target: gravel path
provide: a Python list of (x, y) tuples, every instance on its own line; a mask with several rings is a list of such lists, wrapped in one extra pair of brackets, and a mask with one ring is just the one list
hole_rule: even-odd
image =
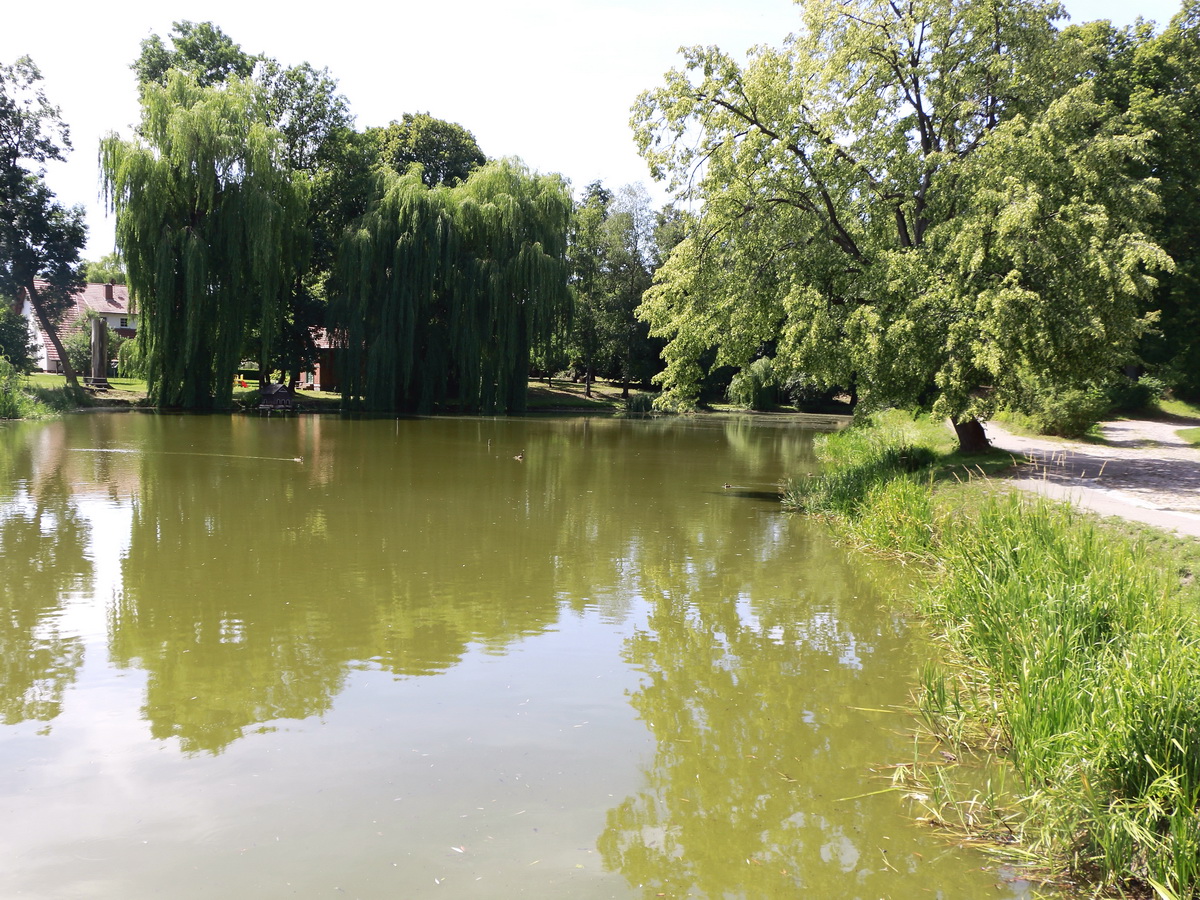
[(1176, 431), (1196, 424), (1142, 420), (1125, 420), (1102, 423), (1103, 442), (1091, 443), (1019, 436), (991, 422), (985, 426), (989, 439), (998, 448), (1029, 457), (1032, 462), (1019, 466), (1010, 480), (1020, 488), (1072, 502), (1081, 507), (1108, 516), (1117, 516), (1200, 538), (1200, 449), (1179, 438)]

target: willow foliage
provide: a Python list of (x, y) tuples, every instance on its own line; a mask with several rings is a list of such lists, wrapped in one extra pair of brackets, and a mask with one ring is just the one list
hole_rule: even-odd
[(1035, 376), (1057, 390), (1129, 361), (1134, 341), (1147, 325), (1145, 298), (1155, 283), (1150, 273), (1171, 263), (1142, 232), (1154, 200), (1154, 184), (1128, 176), (1126, 162), (1143, 154), (1147, 135), (1100, 100), (1086, 79), (1063, 78), (1060, 72), (1083, 70), (1053, 26), (1063, 9), (1047, 0), (936, 0), (899, 4), (879, 0), (803, 0), (798, 31), (779, 48), (756, 47), (744, 66), (713, 47), (685, 49), (685, 66), (638, 100), (633, 123), (643, 154), (657, 174), (703, 200), (698, 225), (659, 272), (640, 309), (655, 336), (667, 337), (664, 403), (694, 404), (707, 357), (715, 347), (717, 365), (747, 366), (766, 346), (776, 347), (779, 375), (803, 374), (827, 386), (856, 386), (864, 399), (877, 404), (925, 403), (964, 426), (978, 423)]
[(101, 158), (106, 197), (117, 214), (116, 234), (142, 321), (138, 331), (152, 399), (160, 406), (194, 408), (229, 405), (235, 372), (250, 328), (259, 327), (265, 354), (279, 322), (278, 308), (304, 250), (299, 227), (306, 213), (303, 187), (293, 183), (280, 159), (280, 135), (267, 125), (260, 88), (237, 79), (202, 88), (193, 76), (174, 70), (164, 84), (149, 83), (142, 86), (143, 116), (138, 138), (123, 140), (114, 134), (102, 141)]
[(343, 242), (331, 312), (347, 352), (344, 393), (349, 405), (371, 410), (428, 412), (447, 405), (485, 413), (523, 411), (531, 348), (550, 339), (568, 311), (566, 237), (572, 206), (566, 184), (558, 176), (532, 174), (514, 160), (491, 162), (454, 186), (426, 187), (417, 166), (404, 175), (381, 175), (378, 199)]

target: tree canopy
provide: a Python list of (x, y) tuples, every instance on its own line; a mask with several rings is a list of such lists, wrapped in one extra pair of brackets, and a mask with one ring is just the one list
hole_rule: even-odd
[(489, 412), (518, 412), (524, 409), (531, 348), (561, 326), (568, 301), (566, 239), (572, 200), (560, 177), (532, 174), (517, 162), (504, 160), (477, 169), (460, 184), (428, 188), (416, 171), (382, 174), (379, 196), (359, 224), (348, 232), (340, 254), (332, 313), (347, 354), (345, 395), (351, 405), (374, 410), (426, 412), (450, 404), (462, 409)]
[(1140, 362), (1169, 385), (1191, 398), (1200, 398), (1200, 233), (1200, 183), (1195, 175), (1200, 167), (1200, 0), (1188, 0), (1162, 33), (1156, 36), (1145, 23), (1118, 30), (1106, 22), (1090, 23), (1073, 30), (1089, 54), (1089, 72), (1093, 73), (1101, 96), (1151, 134), (1145, 157), (1133, 161), (1132, 173), (1156, 180), (1162, 204), (1150, 218), (1150, 232), (1176, 263), (1173, 272), (1163, 273), (1151, 303), (1161, 317), (1139, 346)]
[(435, 118), (428, 113), (405, 113), (399, 122), (393, 121), (385, 128), (372, 130), (377, 141), (379, 161), (402, 175), (414, 162), (422, 166), (422, 179), (426, 185), (451, 184), (464, 180), (473, 170), (488, 162), (470, 131), (458, 124)]
[(113, 134), (103, 141), (101, 154), (106, 193), (117, 216), (117, 237), (141, 317), (138, 335), (146, 365), (150, 395), (158, 405), (199, 409), (229, 404), (233, 379), (251, 328), (258, 330), (264, 355), (279, 327), (279, 313), (305, 255), (302, 227), (306, 211), (304, 189), (292, 181), (282, 160), (282, 138), (265, 120), (260, 86), (236, 78), (208, 87), (187, 72), (172, 70), (164, 84), (146, 83), (142, 90), (143, 114), (139, 137), (126, 141)]
[(57, 202), (44, 180), (46, 162), (63, 159), (70, 148), (69, 132), (57, 109), (48, 102), (41, 88), (41, 73), (27, 56), (10, 65), (0, 65), (0, 296), (27, 296), (42, 327), (56, 348), (69, 384), (77, 382), (57, 332), (56, 321), (71, 302), (71, 295), (81, 282), (78, 262), (87, 236), (82, 207), (66, 208)]
[(1147, 133), (1103, 101), (1090, 79), (1071, 79), (1083, 62), (1054, 27), (1062, 8), (1041, 0), (943, 0), (901, 5), (878, 0), (812, 0), (802, 6), (802, 28), (779, 48), (757, 47), (743, 66), (713, 47), (684, 50), (685, 66), (640, 98), (632, 117), (640, 147), (656, 174), (701, 202), (698, 222), (663, 266), (641, 309), (656, 334), (667, 338), (664, 403), (694, 403), (705, 354), (716, 348), (718, 363), (745, 366), (774, 341), (777, 369), (805, 374), (827, 385), (854, 386), (869, 403), (925, 403), (954, 421), (964, 445), (981, 445), (979, 422), (1004, 401), (1018, 402), (1028, 378), (1054, 387), (1071, 384), (1129, 360), (1136, 338), (1148, 325), (1144, 300), (1169, 260), (1143, 230), (1155, 202), (1154, 186), (1126, 165), (1145, 152)]
[(168, 38), (170, 46), (158, 35), (152, 34), (141, 42), (141, 52), (132, 66), (140, 85), (154, 84), (166, 85), (171, 70), (176, 69), (190, 73), (201, 87), (222, 83), (232, 76), (248, 80), (260, 58), (245, 53), (237, 43), (211, 22), (196, 23), (185, 20), (175, 22)]
[(648, 338), (646, 325), (634, 315), (645, 290), (649, 287), (657, 256), (658, 222), (643, 185), (626, 185), (614, 193), (597, 181), (587, 186), (575, 214), (570, 251), (576, 300), (569, 348), (575, 365), (583, 370), (588, 396), (594, 374), (622, 380), (624, 397), (628, 397), (630, 383), (646, 381), (657, 371), (659, 344)]

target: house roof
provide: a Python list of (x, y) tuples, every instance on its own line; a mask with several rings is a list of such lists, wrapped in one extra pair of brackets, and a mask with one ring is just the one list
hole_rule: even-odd
[[(58, 331), (60, 338), (70, 330), (71, 326), (85, 316), (88, 309), (103, 315), (126, 317), (131, 317), (128, 287), (120, 284), (87, 283), (73, 295), (74, 302), (63, 314), (58, 322)], [(40, 338), (47, 351), (48, 358), (51, 362), (59, 360), (57, 353), (35, 317), (33, 321), (37, 326)], [(134, 333), (133, 329), (119, 328), (114, 330), (127, 337)], [(35, 288), (43, 288), (47, 283), (40, 279), (34, 279)], [(18, 302), (23, 302), (23, 294)]]

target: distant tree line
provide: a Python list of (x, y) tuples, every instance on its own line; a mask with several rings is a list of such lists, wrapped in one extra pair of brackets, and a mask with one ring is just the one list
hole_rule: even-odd
[[(143, 366), (155, 403), (184, 409), (228, 406), (235, 371), (246, 358), (288, 382), (313, 366), (322, 334), (343, 353), (346, 406), (379, 410), (520, 410), (528, 371), (631, 385), (659, 381), (662, 407), (690, 407), (724, 390), (743, 406), (840, 392), (871, 405), (919, 405), (952, 419), (964, 448), (983, 447), (982, 421), (1006, 408), (1052, 421), (1085, 418), (1137, 378), (1200, 398), (1197, 154), (1200, 150), (1200, 0), (1188, 0), (1166, 29), (1095, 22), (1060, 28), (1061, 7), (1041, 0), (942, 0), (913, 7), (876, 0), (804, 0), (796, 33), (780, 48), (759, 47), (741, 64), (715, 48), (696, 48), (634, 107), (634, 133), (653, 172), (677, 189), (674, 204), (654, 211), (643, 189), (590, 184), (574, 199), (561, 178), (532, 173), (515, 160), (488, 160), (468, 130), (424, 113), (407, 113), (385, 127), (358, 129), (329, 71), (249, 54), (212, 23), (177, 22), (168, 37), (150, 36), (134, 64), (143, 115), (133, 134), (102, 142), (106, 193), (116, 213), (119, 257), (89, 265), (88, 277), (128, 281), (142, 319), (130, 363)], [(40, 91), (37, 67), (23, 59), (0, 70), (0, 294), (28, 293), (46, 328), (81, 281), (82, 211), (64, 209), (44, 187), (44, 167), (71, 148), (65, 124)]]

